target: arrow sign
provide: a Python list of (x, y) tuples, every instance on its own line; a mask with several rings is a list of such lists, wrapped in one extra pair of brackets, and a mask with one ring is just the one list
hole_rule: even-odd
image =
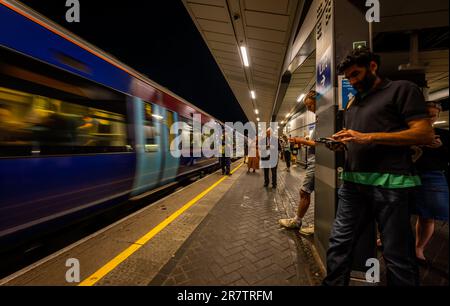
[(331, 51), (332, 51), (331, 47), (327, 49), (327, 50), (323, 55), (319, 62), (317, 64), (317, 88), (318, 94), (322, 96), (328, 92), (331, 88)]
[(326, 81), (326, 76), (324, 75), (322, 75), (322, 78), (321, 83), (322, 87), (325, 87)]

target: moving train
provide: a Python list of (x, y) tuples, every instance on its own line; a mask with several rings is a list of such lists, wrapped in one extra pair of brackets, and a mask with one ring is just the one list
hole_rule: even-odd
[(185, 128), (180, 133), (192, 138), (192, 115), (201, 114), (202, 123), (214, 121), (223, 126), (221, 122), (134, 70), (19, 3), (14, 1), (3, 1), (0, 5), (0, 239), (15, 233), (33, 231), (49, 224), (56, 224), (67, 216), (79, 218), (100, 208), (110, 207), (144, 195), (158, 187), (175, 181), (184, 175), (218, 164), (218, 158), (175, 158), (170, 151), (170, 144), (176, 135), (170, 133), (170, 128), (174, 122), (185, 122)]

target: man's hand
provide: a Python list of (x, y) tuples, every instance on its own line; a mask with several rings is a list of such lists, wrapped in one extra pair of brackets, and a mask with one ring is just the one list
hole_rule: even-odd
[(434, 149), (436, 149), (442, 146), (443, 144), (441, 140), (439, 135), (436, 135), (433, 141), (430, 145), (426, 146), (427, 147)]
[(305, 146), (313, 147), (317, 144), (312, 140), (308, 140), (304, 138), (300, 137), (301, 138), (290, 138), (289, 141), (295, 144), (297, 144)]
[(372, 138), (370, 134), (357, 132), (358, 131), (344, 129), (332, 136), (333, 139), (344, 143), (348, 143), (351, 142), (361, 144), (368, 144), (372, 143)]

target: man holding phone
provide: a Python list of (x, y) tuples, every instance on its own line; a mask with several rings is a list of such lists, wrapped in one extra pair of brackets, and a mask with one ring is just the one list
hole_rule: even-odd
[(344, 129), (331, 137), (335, 140), (345, 143), (348, 149), (343, 177), (344, 182), (338, 193), (339, 203), (327, 253), (327, 275), (323, 282), (324, 285), (349, 285), (354, 245), (370, 220), (376, 219), (381, 237), (387, 273), (387, 285), (419, 285), (418, 269), (415, 259), (415, 249), (410, 220), (409, 203), (411, 190), (420, 184), (420, 178), (414, 173), (410, 147), (414, 145), (428, 145), (433, 141), (434, 135), (426, 110), (423, 94), (415, 84), (407, 81), (392, 81), (380, 78), (378, 71), (380, 63), (379, 57), (366, 48), (360, 48), (352, 51), (338, 67), (339, 73), (344, 75), (359, 93), (349, 103), (344, 116)]
[[(308, 226), (303, 226), (303, 219), (310, 205), (311, 195), (314, 190), (315, 170), (315, 148), (316, 144), (314, 140), (315, 138), (315, 129), (314, 129), (311, 136), (311, 140), (307, 140), (303, 138), (292, 138), (288, 140), (292, 143), (307, 146), (309, 147), (306, 173), (300, 191), (300, 198), (296, 218), (280, 219), (279, 224), (284, 227), (292, 229), (295, 228), (300, 228), (299, 232), (304, 235), (310, 235), (314, 233), (314, 228), (312, 225)], [(316, 111), (316, 91), (310, 91), (306, 96), (304, 102), (307, 109), (315, 114)]]

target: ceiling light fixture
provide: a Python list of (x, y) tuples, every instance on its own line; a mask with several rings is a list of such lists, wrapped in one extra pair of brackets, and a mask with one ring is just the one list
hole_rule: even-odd
[(303, 102), (304, 97), (305, 99), (305, 94), (301, 94), (298, 98), (297, 101), (299, 104), (302, 100)]
[(434, 125), (438, 125), (443, 124), (448, 122), (446, 121), (438, 121), (434, 123)]
[(249, 60), (246, 47), (242, 46), (241, 47), (241, 53), (243, 58), (244, 64), (245, 67), (249, 67), (250, 66), (249, 61)]

